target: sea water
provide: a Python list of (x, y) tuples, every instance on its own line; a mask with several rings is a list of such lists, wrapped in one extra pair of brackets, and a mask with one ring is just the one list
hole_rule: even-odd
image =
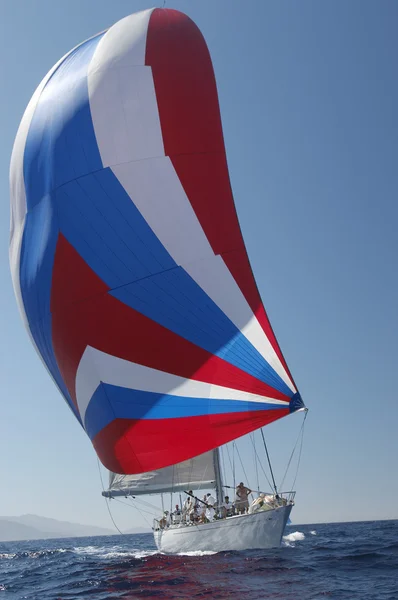
[(179, 599), (219, 599), (252, 600), (266, 599), (291, 600), (398, 600), (398, 521), (367, 522), (294, 526), (287, 527), (281, 548), (242, 552), (206, 553), (200, 552), (187, 555), (168, 556), (157, 553), (151, 534), (0, 543), (0, 600), (44, 600)]

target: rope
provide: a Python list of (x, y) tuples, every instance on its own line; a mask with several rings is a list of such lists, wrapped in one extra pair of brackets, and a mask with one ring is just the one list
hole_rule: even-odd
[(260, 491), (259, 483), (258, 466), (258, 462), (256, 458), (256, 454), (255, 439), (254, 433), (253, 432), (250, 436), (252, 442), (254, 453), (254, 461), (256, 474), (257, 488), (258, 494)]
[[(142, 509), (140, 510), (133, 502), (133, 498), (129, 497), (132, 503), (127, 503), (116, 498), (113, 499), (120, 503), (125, 504), (131, 507), (133, 506), (139, 513), (142, 518), (143, 518), (150, 528), (152, 528), (152, 526), (146, 518), (142, 513), (142, 511), (153, 516), (155, 513), (151, 513)], [(111, 500), (105, 497), (104, 497), (109, 515), (114, 526), (120, 535), (125, 535), (119, 528), (116, 523), (114, 519), (109, 505)], [(100, 467), (100, 462), (97, 456), (97, 464), (101, 482), (102, 490), (105, 491), (102, 474)], [(141, 503), (151, 506), (148, 502), (141, 501)]]
[[(124, 501), (117, 498), (113, 498), (114, 501), (128, 506), (131, 508), (132, 507), (137, 508), (135, 509), (140, 510), (134, 503), (132, 499), (131, 498), (131, 503), (125, 502)], [(146, 513), (151, 515), (152, 516), (156, 514), (154, 511), (152, 512), (149, 511), (141, 508), (141, 511), (146, 512)]]
[(224, 453), (222, 445), (220, 449), (221, 451), (221, 456), (223, 472), (224, 477), (226, 480), (226, 472), (224, 458)]
[(299, 453), (296, 471), (294, 479), (292, 486), (292, 490), (294, 490), (295, 485), (299, 469), (301, 458), (303, 444), (304, 432), (304, 425), (307, 415), (307, 411), (306, 413), (303, 422), (302, 429), (301, 440)]
[[(304, 427), (308, 412), (308, 408), (305, 412), (304, 418), (295, 444), (289, 459), (280, 487), (281, 490), (290, 467), (291, 462), (299, 441), (301, 435), (301, 441), (299, 458), (296, 473), (294, 480), (294, 485), (297, 477), (298, 469), (300, 463), (302, 447), (303, 443)], [(292, 488), (293, 490), (294, 486), (293, 484)]]
[(271, 489), (272, 487), (272, 485), (268, 478), (267, 474), (261, 462), (256, 449), (254, 445), (254, 448), (255, 454), (260, 465), (262, 471), (268, 484)]
[(170, 515), (172, 514), (173, 508), (173, 496), (175, 477), (176, 465), (173, 465), (172, 476), (172, 487), (170, 495)]
[[(104, 497), (108, 511), (110, 517), (113, 524), (119, 533), (119, 534), (124, 535), (123, 533), (118, 527), (115, 522), (109, 506), (109, 504), (110, 500), (109, 500), (105, 497)], [(97, 456), (97, 463), (101, 482), (103, 493), (105, 490), (102, 475), (100, 467), (100, 462)]]
[(137, 497), (129, 495), (127, 498), (134, 499), (136, 503), (139, 503), (153, 510), (154, 513), (159, 511), (159, 507), (148, 502), (137, 498)]
[(238, 447), (236, 448), (238, 456), (238, 457), (240, 461), (242, 469), (248, 485), (249, 485), (249, 483), (247, 475), (241, 458)]
[(265, 440), (263, 429), (261, 429), (261, 433), (265, 449), (268, 462), (272, 479), (273, 483), (274, 491), (275, 489), (275, 493), (277, 496), (277, 488), (274, 476), (270, 459), (268, 452), (267, 446)]
[(107, 509), (113, 524), (119, 533), (120, 535), (124, 535), (124, 534), (118, 527), (114, 519), (109, 506), (109, 500), (105, 498), (106, 502)]
[(233, 467), (232, 462), (230, 456), (228, 445), (225, 446), (227, 452), (228, 458), (230, 464), (231, 474), (233, 477)]
[[(147, 514), (151, 514), (152, 517), (154, 515), (148, 512), (150, 511), (146, 511), (143, 509), (140, 510), (136, 505), (132, 502), (132, 504), (124, 503), (123, 501), (117, 500), (118, 501), (124, 504), (128, 504), (128, 506), (135, 508), (139, 513), (142, 518), (144, 519), (148, 526), (152, 529), (152, 526), (147, 519), (144, 514), (141, 513), (146, 512)], [(132, 501), (132, 499), (130, 500)]]
[(235, 441), (233, 441), (233, 446), (232, 444), (233, 451), (232, 455), (233, 467), (233, 485), (236, 490), (236, 485), (235, 468)]

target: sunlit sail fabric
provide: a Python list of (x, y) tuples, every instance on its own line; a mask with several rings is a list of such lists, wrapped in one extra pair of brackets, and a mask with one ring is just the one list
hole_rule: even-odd
[(190, 490), (208, 489), (216, 486), (215, 459), (212, 451), (199, 456), (165, 468), (150, 472), (132, 475), (123, 475), (110, 472), (109, 483), (109, 489), (102, 494), (109, 497), (123, 496), (129, 494), (133, 495), (152, 494), (166, 492), (174, 492)]
[(131, 15), (69, 52), (45, 77), (29, 103), (16, 137), (11, 164), (11, 226), (10, 263), (17, 301), (31, 339), (66, 401), (87, 432), (102, 463), (112, 472), (126, 474), (153, 471), (197, 456), (301, 408), (303, 404), (265, 313), (247, 256), (235, 210), (228, 173), (215, 80), (207, 46), (197, 26), (184, 14), (170, 9), (152, 9)]

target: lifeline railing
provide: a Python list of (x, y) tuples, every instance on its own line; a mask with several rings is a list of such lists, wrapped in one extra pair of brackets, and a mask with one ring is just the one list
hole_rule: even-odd
[[(295, 498), (296, 492), (294, 491), (290, 491), (286, 492), (278, 492), (278, 496), (284, 500), (286, 500), (287, 503), (293, 503)], [(275, 497), (275, 494), (271, 494), (271, 495)]]
[[(180, 512), (178, 515), (178, 522), (173, 520), (173, 515), (171, 515), (171, 520), (164, 516), (158, 519), (154, 518), (153, 521), (153, 530), (165, 529), (172, 525), (189, 525), (189, 519), (188, 515), (184, 515)], [(296, 492), (294, 491), (289, 491), (285, 492), (278, 492), (278, 494), (268, 492), (259, 492), (264, 493), (267, 498), (272, 498), (272, 501), (275, 507), (294, 503)], [(215, 506), (214, 507), (216, 514), (216, 520), (226, 518), (220, 516), (221, 507)]]

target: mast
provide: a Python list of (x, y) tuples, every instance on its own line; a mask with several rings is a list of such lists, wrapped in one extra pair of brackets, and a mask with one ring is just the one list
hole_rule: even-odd
[(220, 462), (220, 457), (219, 448), (216, 448), (213, 453), (214, 468), (215, 474), (216, 496), (217, 502), (217, 506), (220, 506), (223, 501), (223, 489), (222, 476)]

